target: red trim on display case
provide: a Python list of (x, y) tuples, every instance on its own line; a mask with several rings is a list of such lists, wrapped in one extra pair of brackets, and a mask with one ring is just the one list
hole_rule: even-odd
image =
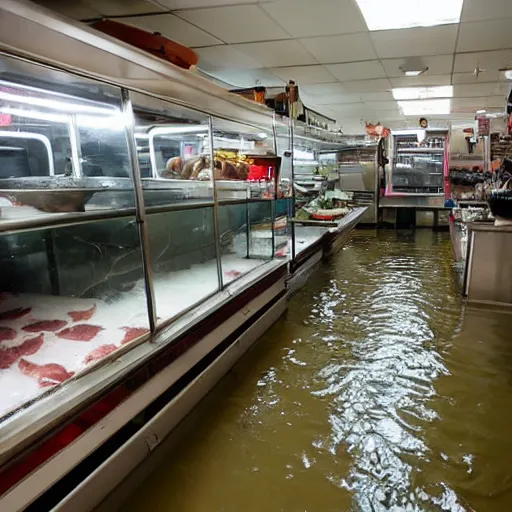
[(451, 197), (450, 169), (450, 137), (449, 132), (446, 134), (445, 141), (444, 164), (443, 168), (444, 174), (443, 172), (444, 184), (444, 191), (445, 199), (450, 199)]

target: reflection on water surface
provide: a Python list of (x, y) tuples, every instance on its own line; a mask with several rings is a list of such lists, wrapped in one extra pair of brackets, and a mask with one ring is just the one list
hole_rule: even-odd
[(509, 334), (512, 321), (510, 314), (465, 308), (458, 293), (448, 234), (425, 231), (408, 232), (358, 232), (335, 260), (317, 271), (304, 289), (291, 299), (289, 311), (214, 390), (183, 425), (188, 436), (135, 493), (123, 510), (198, 512), (321, 511), (478, 511), (503, 512), (512, 509), (512, 345)]

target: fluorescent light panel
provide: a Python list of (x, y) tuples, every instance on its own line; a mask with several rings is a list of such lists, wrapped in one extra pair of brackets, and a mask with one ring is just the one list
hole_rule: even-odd
[(435, 100), (403, 101), (398, 101), (399, 108), (400, 108), (405, 116), (428, 115), (448, 115), (451, 111), (451, 99), (437, 99)]
[(463, 0), (430, 0), (427, 2), (423, 0), (356, 0), (363, 15), (370, 31), (432, 26), (456, 23), (460, 21)]
[(392, 89), (392, 93), (395, 100), (413, 100), (437, 98), (449, 98), (453, 97), (453, 86), (431, 86), (429, 87), (421, 87), (399, 88)]

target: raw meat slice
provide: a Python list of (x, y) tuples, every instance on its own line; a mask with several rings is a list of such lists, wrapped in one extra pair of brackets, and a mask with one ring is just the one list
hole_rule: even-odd
[(242, 272), (235, 270), (229, 270), (231, 271), (227, 271), (224, 273), (226, 277), (233, 278), (235, 278), (243, 274), (242, 273)]
[(60, 331), (56, 334), (58, 337), (70, 340), (77, 341), (83, 341), (88, 342), (95, 338), (98, 333), (105, 329), (102, 327), (93, 325), (85, 324), (78, 324)]
[(35, 354), (43, 344), (44, 339), (44, 335), (41, 334), (37, 337), (25, 340), (21, 345), (2, 349), (0, 349), (0, 369), (8, 369), (19, 357), (29, 355)]
[(125, 335), (121, 343), (123, 345), (132, 341), (137, 338), (146, 334), (150, 332), (147, 328), (127, 327), (122, 327), (123, 330), (125, 330)]
[(99, 360), (111, 353), (115, 351), (118, 347), (113, 344), (106, 344), (100, 346), (89, 353), (84, 359), (84, 363), (87, 364), (93, 361)]
[(3, 320), (12, 320), (17, 319), (27, 314), (31, 311), (32, 308), (23, 308), (19, 307), (12, 310), (6, 311), (0, 313), (0, 321)]
[(15, 330), (11, 328), (2, 326), (0, 326), (0, 342), (2, 341), (11, 340), (15, 339), (17, 334)]
[(33, 338), (27, 339), (20, 345), (16, 347), (13, 347), (17, 352), (19, 356), (26, 356), (35, 354), (39, 350), (43, 344), (44, 340), (44, 334), (42, 333), (37, 336)]
[(19, 355), (17, 351), (11, 348), (5, 349), (0, 349), (0, 369), (7, 369), (18, 359)]
[(25, 359), (21, 359), (18, 365), (21, 372), (26, 375), (36, 378), (40, 387), (46, 387), (55, 385), (63, 382), (74, 375), (74, 372), (69, 372), (62, 366), (58, 364), (52, 363), (40, 365), (30, 362)]
[(94, 314), (96, 311), (96, 305), (94, 305), (89, 309), (81, 311), (72, 311), (67, 313), (72, 319), (74, 322), (83, 321), (89, 320)]
[(45, 331), (54, 332), (63, 328), (68, 322), (61, 320), (46, 320), (44, 321), (38, 321), (23, 327), (22, 329), (27, 332), (40, 332)]

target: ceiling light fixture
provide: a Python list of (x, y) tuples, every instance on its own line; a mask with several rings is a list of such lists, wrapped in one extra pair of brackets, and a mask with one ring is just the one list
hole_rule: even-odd
[(398, 101), (399, 108), (400, 108), (405, 116), (430, 115), (448, 115), (451, 111), (451, 99), (437, 99), (435, 100), (403, 101)]
[(370, 31), (432, 26), (455, 23), (459, 23), (461, 15), (463, 0), (430, 0), (428, 3), (423, 0), (356, 0)]
[(507, 81), (512, 81), (512, 68), (503, 68), (499, 69), (499, 71), (504, 73), (504, 76)]
[(407, 77), (416, 77), (422, 74), (427, 71), (428, 71), (429, 67), (426, 67), (422, 69), (415, 70), (411, 69), (404, 69), (403, 67), (399, 67), (400, 71)]
[(392, 89), (392, 93), (395, 100), (415, 100), (437, 98), (449, 98), (453, 97), (453, 86), (426, 86), (422, 87), (396, 88)]

